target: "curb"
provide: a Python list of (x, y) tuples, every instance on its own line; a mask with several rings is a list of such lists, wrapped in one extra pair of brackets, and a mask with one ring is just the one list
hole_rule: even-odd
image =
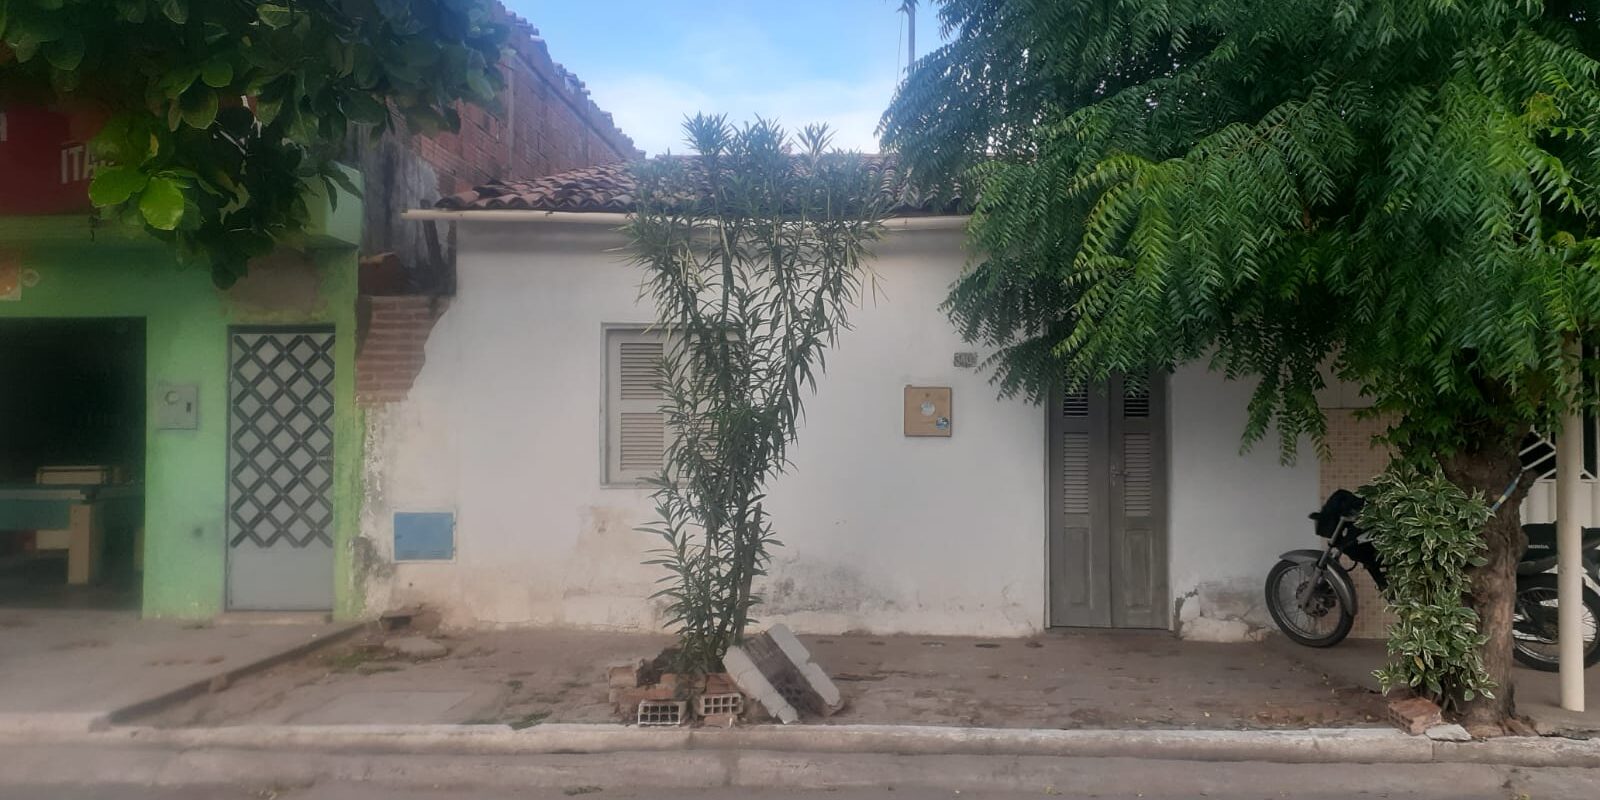
[(112, 725), (121, 724), (183, 702), (211, 691), (219, 682), (225, 686), (247, 676), (304, 656), (347, 639), (366, 626), (366, 622), (349, 622), (323, 635), (207, 678), (203, 678), (171, 691), (112, 711), (105, 715), (107, 722)]
[(1474, 743), (1437, 742), (1387, 729), (1315, 729), (1303, 731), (995, 729), (876, 725), (762, 727), (728, 730), (685, 729), (665, 730), (609, 725), (549, 724), (517, 731), (505, 726), (243, 726), (203, 729), (118, 728), (101, 731), (0, 727), (0, 740), (24, 744), (62, 743), (186, 752), (219, 749), (359, 755), (396, 754), (451, 756), (576, 756), (622, 753), (735, 753), (760, 751), (791, 754), (1115, 758), (1213, 762), (1424, 764), (1429, 763), (1600, 768), (1600, 742), (1514, 736)]
[(324, 635), (207, 677), (201, 678), (172, 690), (108, 711), (66, 712), (0, 712), (0, 740), (36, 741), (41, 740), (64, 741), (83, 734), (102, 734), (117, 725), (151, 714), (209, 692), (219, 683), (227, 685), (247, 676), (304, 656), (347, 639), (365, 627), (365, 622), (351, 622), (335, 628)]

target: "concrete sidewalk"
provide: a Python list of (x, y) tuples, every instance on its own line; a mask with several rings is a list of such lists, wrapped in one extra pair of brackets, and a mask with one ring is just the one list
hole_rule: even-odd
[[(1542, 735), (1574, 735), (1586, 738), (1600, 732), (1600, 667), (1588, 669), (1585, 674), (1587, 708), (1586, 712), (1570, 712), (1559, 707), (1559, 679), (1556, 674), (1532, 670), (1519, 665), (1513, 670), (1516, 710), (1533, 721), (1535, 729)], [(1380, 688), (1373, 672), (1384, 664), (1386, 657), (1386, 643), (1382, 640), (1348, 640), (1332, 648), (1319, 649), (1300, 646), (1283, 637), (1270, 637), (1267, 643), (1272, 650), (1311, 669), (1320, 670), (1337, 683), (1361, 686), (1375, 692)]]
[(295, 658), (353, 632), (358, 625), (330, 623), (315, 617), (230, 615), (217, 622), (202, 625), (160, 620), (142, 620), (132, 611), (0, 609), (0, 726), (88, 728), (175, 702), (283, 660)]
[[(812, 723), (1056, 729), (1291, 729), (1383, 725), (1383, 699), (1362, 686), (1340, 682), (1260, 644), (1218, 644), (1181, 641), (1164, 632), (1069, 631), (1022, 639), (860, 635), (801, 637), (844, 692), (847, 706), (839, 715)], [(439, 640), (451, 648), (448, 657), (418, 662), (339, 647), (260, 674), (140, 721), (161, 727), (267, 725), (606, 723), (617, 719), (607, 700), (606, 666), (654, 657), (670, 641), (667, 637), (577, 631), (513, 630), (456, 634)]]

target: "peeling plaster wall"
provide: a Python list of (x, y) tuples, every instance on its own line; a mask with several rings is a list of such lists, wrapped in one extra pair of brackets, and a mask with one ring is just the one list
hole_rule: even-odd
[(1171, 378), (1170, 576), (1179, 634), (1185, 638), (1208, 641), (1243, 641), (1260, 639), (1272, 626), (1264, 604), (1264, 577), (1283, 551), (1319, 546), (1307, 515), (1318, 508), (1319, 463), (1310, 441), (1302, 441), (1294, 464), (1282, 465), (1275, 430), (1248, 450), (1240, 452), (1247, 405), (1254, 383), (1227, 380), (1200, 363), (1179, 368)]
[[(640, 273), (622, 262), (620, 235), (596, 225), (464, 223), (459, 250), (459, 292), (427, 340), (425, 365), (406, 398), (368, 412), (364, 531), (368, 609), (432, 603), (451, 625), (532, 625), (652, 630), (661, 623), (658, 607), (649, 600), (661, 571), (640, 564), (657, 540), (634, 529), (652, 518), (647, 490), (602, 487), (603, 326), (608, 323), (648, 323), (654, 311), (638, 302)], [(1046, 411), (1023, 402), (997, 400), (987, 372), (952, 366), (953, 353), (969, 350), (938, 307), (965, 263), (960, 231), (896, 232), (878, 246), (876, 300), (870, 292), (829, 361), (792, 454), (794, 467), (772, 485), (769, 505), (780, 540), (759, 617), (805, 631), (1022, 635), (1046, 626)], [(1316, 462), (1283, 469), (1270, 443), (1239, 456), (1248, 389), (1198, 367), (1187, 367), (1172, 377), (1171, 583), (1175, 598), (1194, 597), (1179, 613), (1222, 621), (1262, 616), (1243, 599), (1259, 597), (1261, 581), (1279, 551), (1308, 544), (1304, 517), (1315, 499)], [(456, 556), (451, 562), (392, 564), (393, 512), (436, 510), (457, 513)], [(948, 439), (902, 436), (903, 386), (952, 386), (954, 436)], [(1214, 638), (1244, 638), (1227, 624)], [(1198, 636), (1209, 623), (1188, 626)]]
[[(649, 323), (654, 311), (636, 302), (641, 274), (619, 260), (620, 236), (599, 226), (466, 224), (460, 236), (458, 295), (427, 341), (425, 366), (406, 399), (368, 412), (366, 509), (362, 528), (377, 563), (392, 558), (392, 514), (398, 510), (453, 510), (458, 514), (456, 559), (450, 563), (394, 563), (391, 577), (368, 572), (369, 609), (425, 602), (439, 606), (450, 624), (549, 625), (634, 629), (658, 627), (659, 608), (647, 599), (662, 571), (639, 564), (656, 540), (634, 529), (651, 518), (648, 490), (601, 486), (604, 323)], [(960, 231), (896, 233), (878, 247), (876, 300), (869, 296), (834, 351), (793, 453), (794, 468), (773, 485), (769, 506), (784, 547), (776, 553), (762, 620), (787, 620), (801, 630), (1023, 634), (1044, 626), (1045, 418), (1041, 408), (997, 399), (984, 373), (952, 366), (953, 353), (968, 350), (937, 307), (964, 263)], [(955, 436), (948, 439), (903, 437), (903, 387), (909, 384), (953, 387)]]

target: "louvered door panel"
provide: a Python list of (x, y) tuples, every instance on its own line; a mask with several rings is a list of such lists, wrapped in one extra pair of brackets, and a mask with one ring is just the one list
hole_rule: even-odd
[(1094, 455), (1104, 451), (1105, 429), (1104, 398), (1089, 390), (1058, 394), (1053, 406), (1051, 430), (1051, 540), (1049, 549), (1051, 582), (1051, 619), (1058, 625), (1104, 627), (1111, 623), (1107, 529), (1104, 523), (1106, 492), (1106, 465), (1103, 458), (1097, 461)]
[(1110, 519), (1112, 546), (1112, 626), (1126, 628), (1163, 628), (1168, 626), (1164, 499), (1164, 381), (1153, 380), (1143, 387), (1120, 377), (1112, 381), (1110, 396), (1115, 400), (1111, 422), (1111, 510)]
[(1050, 433), (1050, 617), (1051, 625), (1101, 627), (1165, 627), (1167, 623), (1167, 575), (1164, 508), (1164, 381), (1138, 385), (1119, 379), (1084, 392), (1058, 393), (1052, 402)]

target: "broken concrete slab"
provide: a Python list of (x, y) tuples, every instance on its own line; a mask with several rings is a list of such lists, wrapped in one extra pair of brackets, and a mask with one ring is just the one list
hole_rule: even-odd
[(1433, 726), (1424, 731), (1427, 738), (1436, 741), (1464, 742), (1472, 741), (1473, 737), (1462, 725), (1448, 723)]
[(723, 659), (723, 666), (733, 681), (744, 694), (759, 703), (769, 715), (784, 724), (792, 724), (799, 721), (799, 713), (773, 683), (758, 664), (743, 647), (735, 646), (729, 648)]
[(830, 716), (841, 708), (843, 704), (841, 693), (823, 669), (815, 663), (809, 651), (784, 624), (778, 624), (770, 627), (765, 633), (796, 668), (810, 690), (816, 697), (822, 715)]
[[(786, 626), (779, 624), (765, 632), (747, 637), (742, 644), (728, 650), (733, 662), (725, 658), (724, 665), (740, 690), (762, 704), (771, 715), (786, 723), (797, 721), (800, 710), (828, 717), (842, 708), (842, 698), (835, 684), (812, 659), (809, 652)], [(793, 720), (786, 718), (790, 714), (795, 715)]]

